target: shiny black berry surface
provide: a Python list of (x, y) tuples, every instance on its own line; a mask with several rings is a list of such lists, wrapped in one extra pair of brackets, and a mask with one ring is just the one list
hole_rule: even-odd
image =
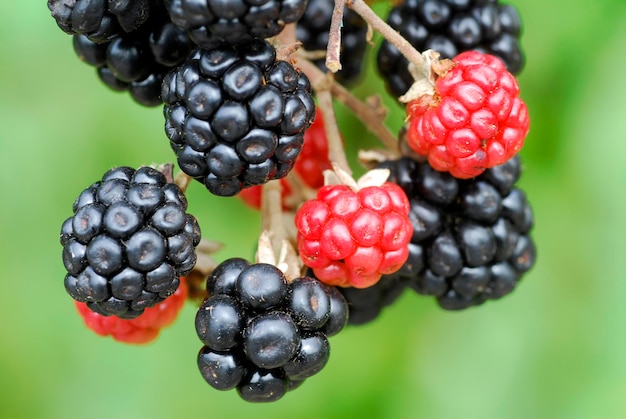
[(257, 40), (235, 45), (224, 45), (208, 50), (199, 49), (181, 66), (167, 74), (163, 84), (162, 97), (164, 101), (165, 130), (181, 170), (205, 185), (211, 193), (221, 196), (234, 196), (246, 187), (263, 184), (270, 180), (285, 177), (292, 168), (302, 148), (304, 131), (310, 126), (315, 116), (315, 107), (308, 78), (285, 61), (276, 61), (276, 50), (267, 41)]
[(267, 38), (272, 37), (280, 33), (286, 24), (295, 22), (303, 16), (308, 0), (267, 0), (263, 1), (253, 0), (165, 0), (166, 7), (171, 16), (174, 23), (188, 32), (194, 43), (203, 48), (210, 49), (222, 43), (234, 44), (251, 40), (255, 38)]
[[(367, 25), (361, 17), (349, 8), (345, 8), (343, 16), (341, 31), (341, 44), (340, 59), (342, 67), (335, 75), (335, 79), (342, 84), (349, 85), (355, 82), (359, 79), (363, 69), (367, 44)], [(297, 23), (296, 32), (297, 39), (302, 42), (304, 48), (310, 52), (322, 52), (322, 57), (311, 60), (322, 70), (327, 71), (325, 64), (325, 53), (329, 38), (329, 31), (334, 5), (334, 0), (309, 0), (303, 16)]]
[(287, 280), (279, 268), (265, 263), (251, 263), (239, 258), (233, 258), (220, 263), (207, 278), (207, 289), (209, 296), (203, 303), (196, 314), (196, 331), (204, 346), (199, 352), (197, 361), (200, 372), (209, 385), (219, 390), (236, 389), (242, 399), (252, 402), (268, 402), (278, 400), (289, 390), (297, 387), (304, 380), (320, 372), (326, 364), (330, 355), (328, 337), (339, 333), (347, 323), (348, 309), (346, 301), (339, 291), (309, 276)]
[[(512, 292), (524, 274), (535, 264), (536, 250), (530, 234), (533, 224), (533, 214), (524, 192), (514, 186), (521, 173), (521, 161), (518, 155), (506, 163), (488, 170), (476, 179), (459, 180), (446, 173), (435, 171), (427, 165), (407, 158), (382, 164), (391, 170), (390, 180), (396, 182), (405, 190), (410, 201), (410, 216), (414, 229), (409, 249), (409, 257), (402, 269), (389, 277), (402, 279), (418, 293), (435, 297), (442, 308), (450, 310), (462, 309), (502, 297)], [(389, 280), (384, 276), (380, 282)]]
[[(392, 8), (387, 17), (387, 22), (418, 50), (423, 51), (431, 49), (439, 52), (443, 58), (451, 58), (464, 51), (475, 50), (494, 55), (502, 59), (509, 71), (516, 76), (524, 67), (524, 56), (520, 47), (521, 25), (519, 13), (513, 5), (502, 4), (498, 1), (467, 0), (462, 2), (453, 0), (404, 0)], [(408, 62), (392, 44), (383, 40), (377, 55), (377, 67), (385, 82), (387, 90), (396, 98), (405, 93), (414, 81), (408, 70)]]
[(85, 189), (78, 197), (73, 206), (74, 214), (63, 223), (60, 234), (63, 262), (66, 269), (65, 287), (69, 295), (77, 301), (86, 303), (91, 310), (106, 316), (113, 315), (123, 318), (138, 317), (144, 309), (155, 305), (175, 292), (180, 282), (179, 277), (188, 273), (195, 266), (196, 256), (194, 249), (200, 242), (200, 230), (195, 217), (186, 213), (187, 203), (183, 193), (176, 185), (169, 183), (161, 172), (149, 167), (142, 167), (136, 170), (128, 167), (110, 169), (102, 179)]

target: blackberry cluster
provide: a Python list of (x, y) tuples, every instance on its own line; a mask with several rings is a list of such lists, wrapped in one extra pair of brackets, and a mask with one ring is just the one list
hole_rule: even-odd
[(411, 203), (410, 217), (414, 228), (407, 261), (401, 270), (391, 276), (382, 278), (381, 282), (400, 276), (406, 278), (412, 288), (420, 294), (434, 296), (442, 308), (449, 310), (458, 310), (481, 304), (488, 300), (498, 299), (512, 292), (524, 273), (535, 264), (535, 245), (529, 234), (533, 224), (532, 211), (523, 190), (513, 187), (521, 173), (520, 159), (516, 156), (507, 162), (486, 171), (481, 175), (471, 180), (459, 180), (447, 173), (434, 171), (428, 164), (406, 158), (382, 164), (391, 170), (390, 180), (401, 186), (407, 194)]
[(108, 42), (123, 34), (136, 31), (146, 22), (156, 9), (163, 9), (160, 0), (48, 0), (47, 5), (58, 26), (65, 32), (72, 35), (82, 35), (94, 42), (99, 43)]
[[(475, 50), (497, 56), (505, 63), (507, 70), (513, 74), (519, 74), (524, 64), (524, 58), (519, 43), (521, 31), (521, 20), (517, 10), (513, 5), (501, 4), (496, 0), (405, 0), (391, 10), (386, 21), (420, 52), (431, 49), (439, 52), (443, 58), (451, 58), (464, 51)], [(403, 95), (413, 83), (413, 78), (408, 70), (408, 62), (394, 46), (387, 41), (383, 41), (377, 55), (377, 67), (386, 84), (388, 90), (395, 98)]]
[(195, 249), (201, 238), (199, 226), (195, 218), (186, 212), (187, 204), (186, 198), (177, 185), (168, 182), (161, 172), (149, 167), (142, 167), (136, 170), (129, 167), (117, 167), (106, 172), (100, 181), (91, 185), (80, 194), (73, 206), (74, 215), (68, 218), (62, 225), (60, 240), (63, 247), (63, 262), (66, 269), (65, 288), (69, 295), (77, 301), (87, 303), (88, 309), (105, 316), (117, 316), (123, 319), (130, 319), (141, 315), (147, 307), (151, 307), (164, 300), (176, 291), (180, 282), (179, 278), (191, 271), (196, 261)]
[(211, 193), (221, 196), (234, 196), (246, 187), (263, 184), (270, 180), (285, 177), (293, 167), (303, 145), (303, 134), (315, 119), (315, 107), (308, 78), (286, 61), (276, 60), (276, 50), (266, 41), (258, 39), (235, 45), (224, 44), (211, 50), (197, 49), (186, 62), (166, 75), (163, 85), (162, 98), (164, 102), (165, 129), (182, 171), (204, 184)]
[(236, 389), (243, 400), (254, 402), (271, 402), (279, 399), (288, 391), (323, 369), (329, 359), (330, 347), (327, 338), (338, 333), (346, 324), (348, 312), (346, 302), (337, 289), (325, 285), (312, 277), (305, 276), (288, 282), (282, 272), (275, 266), (263, 263), (251, 264), (244, 259), (234, 258), (222, 262), (207, 279), (207, 291), (209, 296), (198, 310), (195, 322), (197, 334), (204, 345), (200, 351), (197, 359), (200, 372), (209, 385), (219, 390)]
[(167, 71), (183, 61), (190, 50), (190, 45), (184, 33), (170, 23), (166, 23), (162, 26), (141, 35), (131, 34), (117, 38), (113, 41), (102, 44), (97, 44), (82, 36), (74, 35), (74, 48), (80, 59), (90, 65), (97, 67), (97, 75), (103, 83), (113, 90), (118, 91), (124, 91), (128, 90), (132, 98), (140, 104), (146, 106), (157, 106), (162, 104), (160, 95), (163, 78)]
[(165, 0), (165, 4), (175, 24), (187, 31), (192, 40), (202, 48), (211, 49), (223, 43), (235, 44), (256, 39), (262, 39), (272, 37), (280, 33), (286, 24), (296, 22), (302, 17), (307, 4), (307, 0), (172, 0)]
[(385, 307), (389, 306), (397, 300), (409, 285), (409, 278), (403, 275), (394, 274), (386, 276), (369, 288), (360, 289), (352, 287), (347, 288), (339, 287), (337, 288), (345, 298), (347, 303), (349, 312), (348, 321), (349, 325), (360, 325), (368, 323), (377, 318)]
[[(350, 9), (346, 7), (344, 11), (343, 25), (341, 29), (341, 59), (342, 69), (335, 74), (335, 80), (346, 85), (355, 82), (359, 77), (362, 71), (367, 43), (366, 41), (367, 25), (361, 17)], [(304, 48), (309, 52), (320, 51), (326, 51), (329, 38), (329, 31), (334, 4), (334, 0), (309, 0), (303, 16), (297, 23), (296, 32), (297, 39), (302, 42)], [(327, 71), (325, 57), (311, 60), (315, 65), (323, 71)]]
[(97, 73), (101, 81), (114, 91), (128, 91), (133, 99), (140, 104), (146, 106), (156, 106), (162, 104), (161, 97), (161, 86), (166, 73), (183, 62), (191, 50), (192, 43), (184, 31), (172, 24), (164, 9), (157, 9), (148, 21), (138, 30), (128, 33), (121, 33), (112, 40), (98, 43), (84, 35), (73, 35), (73, 41), (74, 49), (78, 57), (86, 63), (97, 68)]

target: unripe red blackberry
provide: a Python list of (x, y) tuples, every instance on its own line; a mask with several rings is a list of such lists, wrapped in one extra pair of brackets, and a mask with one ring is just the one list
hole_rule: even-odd
[(523, 191), (513, 186), (521, 174), (520, 158), (516, 156), (508, 162), (488, 170), (475, 179), (464, 180), (456, 179), (449, 174), (435, 171), (426, 163), (422, 163), (406, 158), (383, 164), (392, 171), (390, 180), (401, 186), (409, 198), (411, 209), (409, 215), (413, 225), (413, 232), (407, 262), (395, 275), (408, 279), (411, 287), (420, 294), (435, 296), (442, 309), (457, 310), (480, 304), (488, 300), (498, 299), (512, 292), (525, 273), (534, 266), (536, 254), (535, 246), (530, 234), (533, 224), (532, 210)]
[[(406, 0), (391, 9), (386, 21), (419, 51), (432, 49), (440, 53), (443, 58), (452, 58), (464, 51), (475, 50), (497, 56), (503, 61), (510, 72), (516, 75), (523, 69), (524, 59), (520, 46), (521, 25), (519, 14), (514, 6), (500, 3), (496, 0), (485, 1), (481, 0)], [(377, 67), (386, 84), (387, 90), (396, 98), (406, 93), (414, 80), (408, 70), (408, 62), (392, 44), (383, 40), (377, 56)]]
[(200, 241), (200, 230), (195, 218), (186, 212), (187, 202), (183, 193), (175, 184), (166, 182), (165, 176), (154, 168), (142, 167), (136, 170), (129, 167), (117, 167), (106, 172), (101, 180), (93, 184), (82, 192), (73, 205), (74, 215), (63, 223), (60, 237), (63, 248), (63, 263), (68, 273), (65, 278), (65, 288), (69, 295), (77, 301), (86, 303), (90, 310), (105, 316), (114, 315), (124, 319), (134, 318), (142, 314), (145, 309), (153, 306), (173, 294), (179, 286), (179, 277), (187, 274), (195, 266), (196, 256), (194, 249)]
[(308, 78), (285, 61), (276, 60), (276, 51), (268, 42), (259, 39), (233, 46), (225, 45), (209, 50), (197, 49), (185, 63), (169, 73), (163, 83), (162, 97), (164, 101), (165, 129), (182, 171), (204, 184), (211, 193), (221, 196), (234, 196), (245, 187), (263, 184), (270, 180), (285, 177), (293, 167), (302, 147), (304, 131), (310, 126), (315, 116), (315, 107)]
[(162, 329), (169, 326), (175, 321), (187, 298), (188, 290), (184, 277), (180, 277), (180, 284), (174, 294), (152, 307), (147, 308), (140, 317), (125, 320), (115, 316), (104, 316), (90, 310), (85, 303), (75, 301), (75, 305), (86, 326), (100, 336), (111, 336), (115, 341), (132, 344), (147, 344), (156, 339)]
[(276, 401), (297, 384), (322, 370), (329, 358), (330, 348), (327, 338), (339, 332), (346, 323), (348, 313), (345, 300), (337, 290), (307, 276), (288, 281), (279, 269), (272, 265), (263, 263), (251, 264), (243, 259), (236, 258), (223, 261), (207, 278), (207, 291), (209, 296), (198, 310), (195, 323), (198, 336), (204, 345), (198, 355), (198, 366), (207, 383), (219, 390), (236, 389), (244, 400), (254, 402)]
[(175, 24), (187, 31), (194, 42), (202, 48), (211, 49), (223, 43), (234, 44), (249, 41), (256, 38), (270, 38), (280, 33), (286, 24), (295, 22), (302, 16), (307, 4), (307, 0), (232, 0), (228, 1), (218, 0), (165, 0), (165, 4)]

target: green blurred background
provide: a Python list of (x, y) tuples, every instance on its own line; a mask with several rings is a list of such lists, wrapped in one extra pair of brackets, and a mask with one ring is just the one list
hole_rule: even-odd
[[(154, 344), (142, 347), (126, 346), (95, 335), (84, 327), (64, 289), (59, 229), (78, 193), (112, 166), (172, 161), (159, 108), (141, 108), (125, 94), (113, 93), (99, 83), (93, 70), (75, 58), (70, 38), (57, 28), (43, 0), (0, 3), (0, 186), (3, 198), (0, 207), (0, 266), (2, 270), (0, 317), (0, 417), (49, 418), (291, 417), (308, 418), (626, 418), (626, 216), (626, 103), (626, 4), (623, 0), (581, 1), (516, 1), (525, 25), (522, 41), (528, 62), (519, 80), (532, 117), (531, 131), (522, 154), (525, 170), (520, 185), (526, 190), (537, 220), (533, 235), (538, 247), (538, 263), (510, 297), (459, 313), (442, 312), (432, 301), (408, 292), (371, 325), (348, 329), (331, 339), (332, 355), (326, 369), (278, 402), (266, 406), (243, 403), (234, 392), (217, 392), (204, 383), (194, 361), (200, 345), (193, 327), (194, 307), (187, 304), (175, 326), (165, 330)], [(217, 260), (233, 256), (251, 258), (260, 224), (257, 215), (235, 199), (214, 198), (195, 182), (189, 189), (190, 209), (200, 221), (205, 236), (226, 243)], [(377, 144), (350, 115), (340, 109), (341, 125), (346, 140), (365, 138), (363, 145)], [(388, 97), (390, 127), (397, 131), (404, 115)], [(357, 90), (361, 96), (384, 91), (370, 68), (370, 84)]]

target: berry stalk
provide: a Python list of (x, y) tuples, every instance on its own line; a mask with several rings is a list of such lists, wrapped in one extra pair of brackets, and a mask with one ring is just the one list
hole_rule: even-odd
[(333, 12), (329, 32), (329, 38), (327, 48), (327, 52), (325, 65), (333, 74), (342, 69), (342, 66), (340, 60), (341, 36), (341, 30), (343, 18), (343, 12), (346, 4), (346, 0), (335, 0)]
[(362, 0), (346, 0), (344, 3), (362, 17), (372, 29), (380, 33), (383, 37), (397, 48), (401, 54), (405, 56), (409, 62), (414, 64), (417, 68), (421, 68), (424, 64), (424, 58), (421, 53), (417, 50), (402, 36), (382, 19)]
[[(352, 172), (346, 157), (334, 110), (333, 100), (329, 84), (325, 83), (323, 84), (314, 84), (313, 86), (316, 92), (321, 112), (325, 121), (325, 128), (328, 144), (328, 158), (331, 163), (336, 163), (342, 169), (351, 175)], [(329, 82), (332, 81), (327, 77), (324, 79)]]
[[(363, 124), (386, 148), (393, 152), (397, 152), (398, 149), (397, 138), (383, 123), (387, 111), (377, 101), (374, 106), (362, 101), (340, 84), (333, 80), (329, 80), (330, 90), (334, 98), (350, 109), (353, 113)], [(301, 71), (306, 74), (313, 86), (323, 81), (322, 79), (326, 77), (324, 73), (320, 70), (311, 62), (307, 59), (301, 57), (297, 64)]]

